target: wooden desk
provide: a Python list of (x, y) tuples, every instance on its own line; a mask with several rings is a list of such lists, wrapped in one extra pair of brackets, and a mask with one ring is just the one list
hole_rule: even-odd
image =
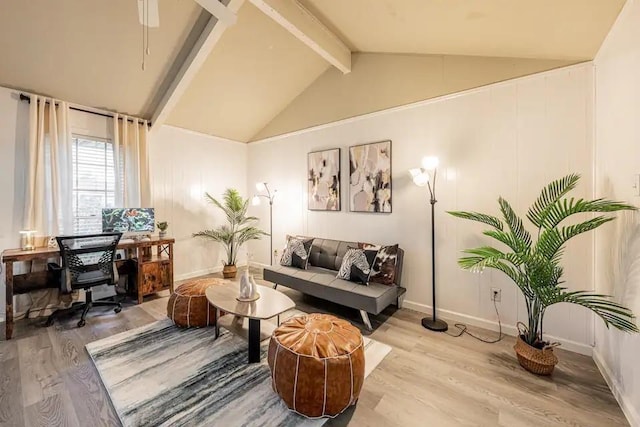
[[(176, 241), (171, 238), (160, 239), (155, 237), (148, 241), (137, 241), (118, 244), (118, 250), (125, 250), (126, 256), (123, 261), (132, 260), (135, 267), (135, 274), (128, 276), (134, 280), (138, 304), (142, 303), (144, 296), (168, 289), (173, 291), (173, 245)], [(45, 271), (37, 272), (31, 272), (17, 275), (13, 274), (13, 264), (17, 262), (46, 261), (54, 258), (59, 260), (60, 254), (57, 248), (40, 247), (30, 251), (26, 251), (19, 249), (9, 249), (2, 252), (2, 261), (5, 265), (6, 287), (6, 340), (11, 339), (13, 331), (13, 295), (40, 289), (53, 288), (59, 288), (59, 284), (53, 282), (49, 272)], [(152, 247), (156, 247), (155, 254)]]

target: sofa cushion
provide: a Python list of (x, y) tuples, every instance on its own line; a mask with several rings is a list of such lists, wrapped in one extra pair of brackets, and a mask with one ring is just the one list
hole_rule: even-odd
[(372, 265), (377, 253), (377, 250), (368, 250), (356, 248), (349, 248), (343, 258), (343, 262), (337, 274), (337, 278), (343, 279), (362, 284), (368, 285)]
[(308, 264), (309, 255), (313, 239), (306, 239), (289, 236), (287, 236), (287, 243), (281, 258), (280, 264), (284, 266), (290, 266), (302, 269), (306, 269)]
[(372, 269), (369, 280), (374, 283), (378, 283), (389, 286), (392, 285), (397, 284), (396, 275), (399, 247), (397, 244), (390, 246), (381, 246), (366, 244), (360, 246), (366, 249), (378, 249), (377, 254), (372, 265)]
[(309, 264), (313, 266), (320, 267), (336, 271), (340, 269), (344, 256), (349, 248), (358, 247), (358, 243), (354, 242), (348, 242), (326, 239), (315, 238), (312, 245), (309, 260)]
[(305, 270), (282, 266), (265, 267), (264, 274), (264, 280), (291, 288), (307, 294), (353, 308), (364, 310), (370, 313), (377, 314), (389, 305), (395, 303), (399, 295), (397, 287), (392, 287), (375, 283), (371, 283), (367, 286), (336, 278), (335, 271), (312, 266)]

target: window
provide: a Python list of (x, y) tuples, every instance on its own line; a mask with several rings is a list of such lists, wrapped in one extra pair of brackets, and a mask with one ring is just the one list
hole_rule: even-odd
[(102, 231), (101, 212), (103, 207), (115, 207), (115, 180), (113, 156), (113, 148), (110, 141), (97, 138), (73, 135), (72, 144), (73, 166), (73, 225), (75, 234), (98, 233)]

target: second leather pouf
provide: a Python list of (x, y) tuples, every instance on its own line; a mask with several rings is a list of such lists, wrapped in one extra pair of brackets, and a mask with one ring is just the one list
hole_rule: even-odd
[(269, 344), (268, 361), (272, 376), (272, 384), (275, 391), (289, 408), (308, 417), (334, 417), (356, 402), (363, 384), (365, 362), (363, 338), (359, 330), (348, 322), (331, 315), (319, 314), (309, 314), (288, 319), (274, 331)]

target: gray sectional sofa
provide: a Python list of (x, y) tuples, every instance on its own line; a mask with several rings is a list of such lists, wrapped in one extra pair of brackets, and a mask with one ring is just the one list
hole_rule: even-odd
[(348, 248), (357, 247), (359, 243), (315, 238), (312, 244), (307, 270), (291, 267), (276, 265), (264, 268), (264, 280), (274, 283), (274, 287), (280, 285), (291, 288), (310, 295), (359, 310), (366, 327), (372, 329), (368, 314), (378, 314), (388, 306), (394, 304), (400, 308), (406, 289), (401, 287), (403, 255), (402, 249), (398, 249), (395, 276), (395, 286), (390, 286), (374, 283), (367, 285), (360, 284), (336, 278), (337, 272), (341, 266), (342, 260)]

